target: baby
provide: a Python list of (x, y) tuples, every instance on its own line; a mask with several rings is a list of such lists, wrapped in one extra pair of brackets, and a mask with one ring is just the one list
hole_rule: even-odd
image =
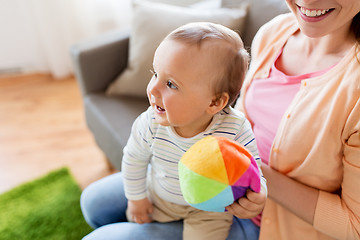
[[(183, 220), (184, 224), (183, 239), (226, 239), (234, 216), (227, 212), (207, 212), (193, 208), (186, 203), (181, 193), (178, 174), (178, 163), (182, 155), (196, 142), (206, 136), (223, 136), (241, 143), (251, 152), (260, 167), (260, 161), (256, 144), (250, 124), (243, 114), (233, 109), (231, 105), (238, 96), (247, 69), (249, 57), (241, 39), (237, 33), (221, 25), (203, 22), (187, 24), (173, 31), (161, 42), (155, 53), (153, 63), (153, 75), (147, 87), (147, 95), (151, 106), (135, 120), (128, 142), (124, 150), (122, 169), (124, 179), (125, 193), (128, 200), (127, 216), (129, 220), (139, 223), (148, 223), (153, 221), (164, 222)], [(266, 192), (266, 180), (262, 177), (262, 193)], [(256, 212), (260, 213), (261, 209)]]

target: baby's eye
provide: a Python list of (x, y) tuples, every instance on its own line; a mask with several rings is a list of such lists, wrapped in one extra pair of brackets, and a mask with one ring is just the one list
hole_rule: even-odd
[(150, 71), (153, 75), (156, 79), (157, 78), (157, 74), (154, 70), (150, 70)]
[(173, 84), (169, 79), (166, 84), (168, 88), (175, 89), (177, 89), (177, 86)]

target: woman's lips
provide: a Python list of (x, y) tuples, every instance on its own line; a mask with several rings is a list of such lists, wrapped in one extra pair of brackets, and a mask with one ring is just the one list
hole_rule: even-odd
[(298, 6), (298, 8), (300, 12), (301, 17), (306, 21), (311, 22), (315, 22), (320, 21), (328, 16), (328, 14), (334, 10), (334, 8), (326, 9), (309, 9), (304, 7)]

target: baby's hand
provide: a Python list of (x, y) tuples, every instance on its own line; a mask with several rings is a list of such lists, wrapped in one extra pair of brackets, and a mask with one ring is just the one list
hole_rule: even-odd
[(243, 219), (246, 218), (246, 219), (255, 217), (256, 216), (262, 211), (265, 205), (266, 199), (266, 195), (265, 193), (261, 191), (258, 193), (248, 190), (246, 194), (246, 196), (242, 197), (232, 204), (226, 207), (227, 211), (236, 216)]
[(152, 218), (148, 215), (152, 213), (153, 209), (152, 203), (147, 199), (149, 198), (145, 198), (141, 200), (130, 200), (128, 201), (128, 205), (127, 214), (130, 219), (129, 220), (140, 224), (152, 222)]

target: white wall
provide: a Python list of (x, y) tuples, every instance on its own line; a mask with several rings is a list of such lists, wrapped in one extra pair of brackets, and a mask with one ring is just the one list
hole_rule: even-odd
[(23, 67), (31, 67), (35, 62), (39, 61), (38, 53), (35, 47), (36, 45), (36, 41), (31, 33), (33, 30), (28, 18), (26, 10), (20, 5), (13, 1), (0, 0), (0, 27), (1, 31), (0, 44), (0, 69)]
[[(131, 0), (0, 0), (0, 74), (9, 69), (18, 68), (29, 71), (51, 72), (54, 76), (59, 78), (64, 77), (72, 73), (71, 59), (68, 50), (72, 44), (81, 40), (104, 32), (129, 26), (131, 19)], [(176, 5), (188, 5), (200, 0), (153, 0), (153, 1), (170, 3)]]
[(131, 8), (131, 0), (0, 0), (0, 74), (9, 69), (18, 68), (29, 71), (51, 72), (58, 78), (64, 77), (72, 72), (71, 61), (68, 50), (71, 45), (81, 40), (104, 32), (129, 26), (130, 22)]

